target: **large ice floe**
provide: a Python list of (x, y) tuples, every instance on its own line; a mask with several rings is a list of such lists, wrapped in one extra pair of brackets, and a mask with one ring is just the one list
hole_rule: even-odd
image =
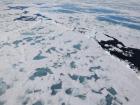
[(140, 105), (140, 81), (139, 77), (140, 67), (140, 0), (63, 0), (1, 0), (0, 3), (0, 105)]

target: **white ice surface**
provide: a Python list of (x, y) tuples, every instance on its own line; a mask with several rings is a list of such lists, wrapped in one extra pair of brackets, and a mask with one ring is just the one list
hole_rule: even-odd
[[(105, 0), (1, 0), (0, 3), (0, 105), (140, 105), (140, 85), (139, 74), (136, 74), (133, 70), (129, 68), (127, 63), (111, 55), (102, 49), (94, 39), (95, 37), (101, 40), (106, 40), (103, 34), (108, 34), (116, 38), (122, 42), (127, 46), (140, 49), (140, 30), (128, 28), (121, 25), (116, 25), (106, 22), (97, 20), (97, 16), (112, 15), (118, 15), (113, 13), (88, 13), (81, 11), (74, 11), (77, 13), (67, 13), (55, 12), (53, 11), (61, 8), (60, 5), (68, 4), (72, 4), (82, 8), (96, 8), (98, 7), (110, 9), (121, 12), (118, 14), (125, 17), (130, 17), (136, 20), (139, 25), (140, 19), (140, 0), (130, 0), (126, 1), (118, 0), (113, 0), (109, 1)], [(42, 76), (36, 76), (33, 81), (29, 78), (35, 74), (37, 68), (48, 68), (53, 72)], [(19, 21), (21, 20), (13, 21), (21, 16), (30, 16), (34, 17), (38, 12), (46, 18), (39, 17), (34, 21)], [(75, 75), (89, 77), (96, 74), (99, 78), (96, 82), (95, 78), (89, 79), (85, 78), (84, 82), (80, 83), (79, 78), (76, 80), (72, 80), (69, 75)], [(51, 95), (52, 91), (51, 86), (58, 83), (62, 82), (62, 87), (55, 90), (57, 91), (56, 95)], [(30, 6), (24, 10), (14, 9), (8, 9), (8, 6)], [(118, 93), (114, 96), (107, 90), (112, 87)], [(113, 99), (112, 103), (107, 103), (106, 98), (109, 94)], [(41, 56), (45, 56), (45, 58), (41, 58), (37, 60), (33, 60), (41, 51)], [(66, 94), (66, 90), (72, 88), (72, 94)], [(92, 92), (92, 90), (98, 91), (102, 88), (101, 94)], [(88, 71), (91, 67), (95, 68), (92, 71)], [(30, 11), (26, 14), (22, 13), (25, 11)], [(74, 62), (75, 67), (74, 68), (72, 62)], [(50, 48), (56, 48), (53, 50)], [(40, 103), (36, 103), (38, 100)]]

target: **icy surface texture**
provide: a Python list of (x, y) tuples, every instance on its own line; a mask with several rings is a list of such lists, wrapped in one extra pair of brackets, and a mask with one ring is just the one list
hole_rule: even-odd
[(1, 0), (0, 3), (0, 105), (140, 105), (140, 82), (139, 78), (140, 64), (140, 0), (63, 0)]

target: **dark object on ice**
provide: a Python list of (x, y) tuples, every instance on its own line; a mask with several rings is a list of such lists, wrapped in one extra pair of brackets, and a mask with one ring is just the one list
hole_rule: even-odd
[(33, 104), (31, 105), (42, 105), (44, 104), (40, 101), (38, 101)]
[(18, 18), (14, 19), (14, 21), (20, 20), (21, 21), (35, 21), (37, 19), (37, 15), (36, 17), (34, 16), (35, 17), (31, 16), (21, 16)]
[(22, 13), (26, 14), (30, 11), (25, 11)]
[(128, 103), (129, 99), (128, 96), (127, 98), (126, 96), (125, 99)]
[(47, 17), (46, 16), (39, 13), (33, 15), (36, 15), (38, 17), (44, 18), (48, 20), (53, 20), (51, 18)]
[(113, 98), (109, 93), (105, 98), (106, 102), (106, 105), (112, 105)]
[(21, 10), (23, 10), (29, 7), (27, 6), (8, 6), (9, 9), (14, 9), (17, 10), (15, 9)]
[(128, 62), (131, 68), (135, 68), (139, 70), (140, 70), (140, 49), (133, 48), (127, 47), (121, 42), (115, 38), (105, 34), (103, 34), (109, 38), (111, 38), (111, 40), (103, 41), (104, 40), (99, 41), (96, 39), (95, 39), (100, 45), (103, 49), (108, 51), (110, 54), (115, 56), (123, 60)]
[(72, 88), (68, 88), (65, 92), (66, 94), (71, 95), (73, 91)]
[(46, 58), (46, 56), (43, 56), (41, 51), (32, 59), (35, 60), (41, 60)]
[[(18, 21), (16, 20), (21, 21), (35, 21), (39, 18), (42, 18), (40, 19), (44, 18), (48, 20), (52, 20), (52, 19), (45, 16), (39, 13), (36, 14), (32, 15), (34, 16), (21, 16), (17, 18), (14, 19), (14, 21)], [(29, 11), (24, 11), (24, 14), (27, 14), (28, 12)]]
[(39, 16), (45, 18), (47, 17), (39, 13), (36, 14), (33, 15)]
[(6, 83), (0, 78), (0, 96), (4, 94), (6, 91), (8, 87)]
[(117, 93), (115, 89), (111, 87), (112, 88), (108, 88), (107, 91), (113, 95), (117, 95)]
[(99, 89), (98, 91), (93, 89), (91, 91), (97, 94), (104, 94), (101, 92), (105, 89), (103, 88)]
[(48, 74), (53, 74), (53, 72), (47, 67), (45, 68), (37, 68), (35, 73), (31, 76), (28, 78), (31, 80), (35, 80), (36, 77), (42, 77), (47, 75)]
[(51, 95), (56, 95), (58, 91), (58, 90), (62, 89), (62, 82), (58, 82), (60, 83), (55, 84), (54, 83), (51, 87), (52, 92)]
[(95, 74), (88, 76), (84, 76), (73, 74), (75, 75), (68, 74), (71, 79), (77, 81), (77, 79), (80, 83), (84, 83), (86, 80), (90, 80), (94, 79), (95, 81), (95, 82), (99, 79), (101, 78), (95, 73)]

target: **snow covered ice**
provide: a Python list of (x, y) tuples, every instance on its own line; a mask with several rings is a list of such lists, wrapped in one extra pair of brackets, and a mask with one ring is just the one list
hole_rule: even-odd
[(140, 79), (139, 75), (140, 69), (140, 0), (63, 0), (1, 0), (0, 3), (0, 105), (140, 105)]

